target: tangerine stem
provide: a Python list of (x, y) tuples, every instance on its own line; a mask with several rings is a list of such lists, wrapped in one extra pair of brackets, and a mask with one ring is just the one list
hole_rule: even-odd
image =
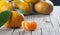
[(7, 0), (11, 3), (12, 9), (12, 11), (15, 10), (14, 5), (13, 1), (12, 3), (13, 0)]

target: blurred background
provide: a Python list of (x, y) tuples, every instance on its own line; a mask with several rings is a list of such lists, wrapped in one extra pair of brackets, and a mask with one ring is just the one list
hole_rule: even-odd
[(55, 6), (60, 6), (60, 0), (49, 0), (53, 2)]

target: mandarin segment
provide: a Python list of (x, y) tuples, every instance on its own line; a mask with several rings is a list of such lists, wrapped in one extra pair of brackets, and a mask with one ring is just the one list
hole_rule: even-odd
[(22, 23), (22, 27), (27, 30), (30, 31), (34, 31), (36, 28), (37, 27), (37, 23), (35, 22), (29, 22), (23, 21)]
[(25, 26), (25, 25), (27, 22), (26, 21), (22, 21), (22, 23), (21, 23), (24, 30), (27, 30)]
[(37, 25), (37, 23), (36, 22), (32, 22), (30, 23), (26, 23), (25, 25), (27, 30), (32, 31), (34, 31), (36, 29)]

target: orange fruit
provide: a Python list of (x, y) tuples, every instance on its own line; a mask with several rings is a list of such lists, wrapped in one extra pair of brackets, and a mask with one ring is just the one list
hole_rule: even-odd
[(40, 0), (23, 0), (26, 2), (31, 3), (35, 3), (39, 1)]
[(28, 14), (32, 12), (32, 7), (29, 3), (23, 2), (21, 2), (18, 6), (19, 9), (24, 11), (28, 13)]
[(37, 27), (37, 23), (35, 22), (29, 22), (23, 21), (22, 23), (22, 27), (26, 30), (30, 31), (34, 31), (36, 28)]
[(8, 2), (8, 0), (0, 0), (1, 1)]
[(18, 13), (19, 12), (13, 11), (12, 14), (11, 18), (5, 23), (5, 26), (8, 28), (19, 28), (21, 26), (21, 22), (24, 21), (24, 16), (23, 15)]
[(53, 7), (54, 5), (52, 1), (48, 1), (46, 0), (46, 2), (51, 4)]
[(19, 0), (14, 0), (13, 3), (14, 3), (14, 7), (18, 9), (22, 10), (29, 14), (32, 12), (32, 7), (30, 3), (18, 1)]
[(18, 8), (18, 5), (22, 2), (18, 0), (13, 0), (12, 2), (14, 3), (14, 7), (17, 8)]
[(45, 14), (49, 14), (53, 11), (53, 7), (50, 3), (46, 2), (39, 2), (35, 4), (34, 8), (37, 13)]
[(12, 8), (11, 4), (4, 1), (0, 1), (0, 12), (7, 10), (11, 10)]

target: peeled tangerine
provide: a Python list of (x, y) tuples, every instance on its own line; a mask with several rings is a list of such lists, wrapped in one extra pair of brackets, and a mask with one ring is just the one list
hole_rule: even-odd
[(36, 28), (37, 27), (37, 23), (35, 22), (30, 22), (22, 21), (22, 27), (26, 30), (30, 31), (34, 31)]
[(50, 14), (53, 10), (53, 5), (49, 4), (51, 3), (45, 2), (40, 2), (36, 3), (34, 7), (36, 12), (38, 13), (45, 14)]
[(23, 15), (18, 13), (19, 12), (13, 11), (12, 14), (11, 18), (5, 23), (5, 26), (8, 28), (19, 28), (21, 26), (21, 22), (24, 21), (24, 16)]

